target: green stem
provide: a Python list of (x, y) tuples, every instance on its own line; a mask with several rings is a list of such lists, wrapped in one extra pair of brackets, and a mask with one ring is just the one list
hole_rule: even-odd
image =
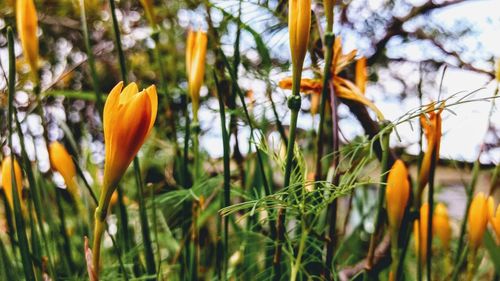
[(7, 27), (9, 64), (8, 105), (8, 116), (9, 146), (11, 153), (11, 172), (12, 190), (14, 205), (14, 215), (17, 235), (20, 248), (23, 267), (26, 280), (35, 280), (35, 275), (29, 249), (28, 241), (25, 229), (25, 223), (22, 215), (21, 202), (19, 197), (18, 188), (16, 181), (14, 161), (15, 156), (14, 154), (12, 137), (13, 133), (13, 126), (12, 128), (14, 110), (13, 106), (15, 91), (16, 69), (14, 47), (14, 36), (11, 27)]
[[(143, 239), (144, 248), (144, 252), (146, 260), (146, 267), (148, 275), (152, 275), (152, 276), (156, 274), (156, 268), (154, 256), (150, 234), (149, 222), (148, 222), (146, 206), (143, 193), (144, 191), (140, 169), (140, 165), (137, 157), (135, 157), (133, 163), (136, 181), (136, 183), (139, 189), (138, 191), (139, 211), (141, 227)], [(153, 278), (149, 278), (148, 280), (155, 279)]]
[[(370, 244), (367, 256), (367, 267), (368, 271), (372, 269), (373, 264), (374, 254), (376, 246), (377, 241), (376, 240), (379, 234), (381, 229), (383, 208), (386, 190), (386, 185), (388, 174), (389, 169), (389, 165), (388, 160), (390, 152), (389, 144), (390, 136), (390, 131), (385, 132), (381, 135), (382, 141), (382, 149), (383, 151), (381, 165), (382, 169), (381, 170), (380, 183), (378, 193), (377, 207), (375, 215), (375, 227), (370, 239)], [(397, 264), (394, 259), (396, 258), (393, 256), (393, 263)], [(392, 274), (396, 274), (395, 270)]]
[(127, 74), (126, 67), (126, 62), (123, 50), (121, 43), (121, 37), (118, 23), (115, 10), (115, 5), (114, 0), (109, 0), (110, 10), (110, 11), (112, 18), (113, 27), (115, 38), (115, 45), (117, 49), (119, 60), (122, 79), (125, 85), (128, 84)]
[[(222, 95), (217, 91), (217, 94), (219, 102), (220, 113), (222, 133), (223, 148), (224, 152), (223, 158), (224, 166), (224, 187), (223, 200), (221, 200), (222, 209), (230, 205), (230, 155), (229, 138), (226, 126), (225, 108)], [(228, 221), (229, 217), (225, 215), (223, 222), (222, 243), (222, 280), (226, 280), (227, 276), (228, 262), (228, 247), (229, 245), (228, 240), (229, 234), (228, 225)], [(217, 86), (218, 84), (217, 77), (214, 71), (214, 79)]]
[(91, 48), (90, 39), (86, 17), (85, 0), (79, 0), (80, 11), (80, 15), (82, 30), (87, 56), (92, 82), (93, 87), (95, 95), (96, 105), (101, 118), (103, 113), (103, 107), (101, 97), (101, 93), (99, 89), (99, 82), (96, 69), (94, 55)]
[(466, 228), (468, 219), (469, 211), (472, 200), (474, 193), (478, 177), (480, 166), (479, 157), (475, 162), (473, 167), (472, 174), (472, 178), (466, 190), (467, 194), (467, 199), (465, 211), (461, 224), (459, 237), (458, 239), (458, 243), (454, 260), (455, 267), (458, 265), (464, 244), (464, 237), (466, 232)]
[[(36, 212), (35, 211), (39, 230), (41, 234), (45, 250), (47, 254), (49, 266), (49, 275), (55, 277), (53, 263), (52, 255), (47, 242), (47, 236), (44, 227), (43, 227), (42, 204), (39, 186), (36, 182), (30, 160), (27, 154), (24, 139), (24, 133), (19, 129), (18, 131), (21, 149), (21, 154), (28, 180), (30, 188), (32, 192), (34, 205)], [(17, 114), (14, 114), (14, 118), (16, 123), (16, 128), (21, 128), (21, 126)]]
[(436, 154), (437, 146), (433, 151), (431, 159), (431, 164), (429, 173), (428, 194), (428, 201), (429, 207), (428, 212), (427, 227), (426, 256), (427, 254), (426, 260), (427, 266), (426, 264), (427, 270), (427, 281), (431, 281), (432, 273), (432, 243), (433, 233), (432, 229), (433, 227), (432, 220), (433, 222), (434, 199), (434, 182), (436, 166), (437, 159), (438, 155)]
[[(287, 147), (284, 178), (284, 189), (288, 188), (290, 185), (294, 154), (296, 131), (296, 129), (300, 107), (300, 94), (301, 68), (300, 70), (295, 67), (293, 69), (292, 96), (289, 98), (288, 105), (291, 111), (291, 117), (289, 129), (289, 143)], [(273, 280), (279, 280), (281, 273), (281, 260), (283, 243), (285, 239), (286, 219), (286, 208), (281, 208), (278, 213), (277, 238), (273, 263)], [(288, 200), (288, 196), (285, 196), (284, 201)]]
[(304, 252), (306, 242), (308, 234), (308, 232), (305, 226), (305, 221), (303, 218), (301, 221), (302, 229), (297, 256), (296, 260), (293, 266), (292, 267), (290, 281), (296, 281), (297, 279), (297, 275), (300, 268), (301, 262), (302, 257)]

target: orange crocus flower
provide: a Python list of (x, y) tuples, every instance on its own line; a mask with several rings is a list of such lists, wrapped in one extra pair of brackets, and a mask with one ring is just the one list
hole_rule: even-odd
[(387, 212), (388, 214), (389, 225), (392, 236), (397, 234), (403, 218), (410, 195), (410, 184), (408, 178), (408, 171), (403, 161), (397, 159), (393, 165), (388, 175), (386, 191)]
[(442, 203), (438, 203), (434, 211), (433, 220), (433, 231), (440, 240), (442, 244), (445, 249), (449, 249), (449, 245), (451, 238), (452, 231), (446, 206)]
[(484, 193), (480, 192), (473, 198), (470, 206), (468, 218), (469, 240), (471, 246), (473, 250), (477, 250), (480, 245), (482, 241), (483, 236), (487, 226), (488, 220), (488, 207), (487, 198)]
[[(363, 77), (358, 78), (359, 85), (339, 76), (338, 75), (343, 69), (353, 61), (357, 51), (354, 50), (346, 54), (342, 53), (341, 39), (339, 35), (335, 40), (334, 45), (334, 57), (332, 63), (332, 73), (333, 77), (332, 80), (335, 94), (337, 97), (361, 103), (373, 110), (376, 114), (379, 120), (385, 119), (381, 111), (369, 100), (365, 97), (364, 92), (366, 81), (366, 76), (363, 83)], [(307, 94), (321, 94), (322, 90), (322, 85), (323, 83), (321, 79), (308, 79), (306, 78), (301, 80), (300, 91)], [(292, 77), (287, 77), (279, 82), (279, 87), (283, 89), (292, 89)], [(363, 66), (362, 61), (359, 67)], [(363, 75), (362, 71), (359, 75)], [(361, 85), (361, 89), (357, 87)]]
[(197, 122), (198, 118), (198, 113), (200, 98), (200, 89), (203, 83), (205, 67), (205, 60), (208, 40), (207, 33), (200, 31), (195, 32), (190, 29), (188, 32), (186, 47), (186, 65), (188, 81), (188, 89), (192, 102), (194, 122)]
[(441, 134), (441, 125), (442, 121), (441, 118), (441, 114), (444, 108), (444, 104), (443, 102), (437, 111), (437, 113), (434, 109), (434, 103), (431, 103), (427, 108), (427, 115), (422, 114), (420, 117), (420, 121), (424, 131), (427, 142), (427, 148), (424, 155), (421, 166), (420, 170), (419, 179), (419, 191), (418, 195), (419, 197), (423, 189), (428, 182), (429, 175), (433, 153), (435, 153), (436, 161), (439, 157)]

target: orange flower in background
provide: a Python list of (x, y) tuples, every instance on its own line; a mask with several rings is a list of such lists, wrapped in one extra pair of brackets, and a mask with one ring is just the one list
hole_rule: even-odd
[(194, 122), (197, 122), (200, 96), (200, 90), (203, 83), (205, 68), (205, 60), (208, 40), (207, 33), (200, 31), (195, 32), (190, 29), (188, 33), (186, 48), (186, 65), (188, 81), (188, 89), (192, 102)]
[(76, 168), (72, 158), (64, 146), (64, 145), (59, 142), (55, 141), (49, 145), (49, 155), (51, 166), (51, 168), (61, 174), (62, 178), (63, 177), (68, 190), (75, 198), (78, 196), (78, 189), (76, 179)]
[(473, 199), (470, 206), (468, 218), (469, 240), (471, 246), (474, 251), (480, 246), (483, 236), (487, 226), (488, 220), (488, 207), (487, 198), (484, 193), (480, 192)]
[[(365, 97), (364, 93), (366, 82), (366, 68), (364, 73), (365, 77), (360, 77), (356, 84), (337, 75), (346, 67), (346, 66), (353, 62), (357, 51), (354, 50), (346, 54), (342, 54), (341, 39), (339, 35), (335, 40), (334, 47), (334, 57), (332, 63), (332, 69), (334, 92), (337, 97), (357, 102), (363, 104), (373, 110), (376, 114), (379, 120), (383, 120), (385, 119), (382, 113), (370, 100)], [(300, 91), (307, 94), (313, 94), (311, 93), (321, 94), (322, 90), (322, 85), (323, 83), (321, 79), (308, 79), (306, 78), (301, 80)], [(278, 85), (281, 88), (290, 90), (292, 87), (292, 77), (288, 77), (281, 80)], [(361, 62), (359, 69), (363, 66), (363, 62)], [(361, 73), (360, 75), (356, 75), (356, 77), (364, 75)], [(361, 89), (357, 86), (362, 86)]]
[(410, 194), (410, 184), (408, 178), (408, 171), (403, 161), (397, 159), (393, 165), (388, 175), (386, 191), (387, 210), (390, 229), (393, 234), (397, 233), (402, 221), (409, 198)]
[(360, 90), (363, 94), (364, 94), (366, 90), (367, 74), (367, 62), (366, 57), (362, 57), (356, 62), (355, 73), (355, 84)]
[(421, 125), (424, 131), (427, 142), (427, 148), (424, 155), (421, 166), (420, 170), (419, 179), (419, 194), (416, 196), (420, 196), (420, 193), (428, 182), (429, 175), (433, 153), (435, 153), (436, 161), (439, 157), (441, 134), (441, 125), (442, 121), (441, 118), (441, 114), (444, 108), (444, 103), (441, 104), (437, 112), (434, 109), (434, 104), (436, 103), (431, 103), (427, 108), (427, 115), (421, 114), (420, 119)]
[(489, 197), (488, 202), (489, 215), (490, 223), (496, 235), (497, 239), (497, 244), (500, 244), (500, 204), (496, 207), (496, 211), (495, 212), (494, 206), (494, 202), (493, 197)]
[[(2, 165), (2, 184), (6, 198), (12, 210), (14, 207), (13, 188), (11, 175), (12, 171), (12, 159), (10, 155), (4, 158)], [(21, 203), (22, 195), (22, 171), (19, 164), (14, 157), (13, 164), (14, 162), (14, 168), (15, 180), (20, 201)]]
[(414, 225), (414, 230), (415, 248), (417, 253), (420, 257), (422, 263), (425, 263), (427, 254), (428, 221), (429, 217), (429, 207), (428, 203), (423, 203), (420, 209), (420, 219), (415, 220)]
[(122, 90), (123, 82), (120, 82), (109, 94), (104, 107), (104, 123), (103, 121), (105, 144), (105, 161), (103, 191), (108, 202), (117, 184), (149, 134), (152, 128), (156, 118), (158, 105), (156, 87), (153, 85), (144, 90), (139, 92), (136, 83), (131, 83)]
[(446, 206), (442, 203), (438, 203), (434, 211), (433, 218), (433, 231), (440, 240), (442, 244), (445, 249), (449, 249), (449, 245), (451, 238), (452, 230), (451, 232), (451, 227)]
[(293, 67), (299, 72), (302, 72), (303, 63), (307, 49), (309, 38), (311, 22), (311, 0), (289, 0), (289, 16), (288, 20), (289, 36), (291, 54)]
[(38, 28), (38, 23), (37, 12), (33, 0), (16, 0), (16, 17), (17, 29), (21, 43), (25, 59), (29, 63), (31, 70), (37, 78), (38, 64), (39, 46), (37, 34)]

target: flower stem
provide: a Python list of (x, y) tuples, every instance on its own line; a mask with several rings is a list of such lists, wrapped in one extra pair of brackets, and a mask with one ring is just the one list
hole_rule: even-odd
[(26, 280), (35, 280), (35, 275), (31, 255), (29, 249), (28, 240), (25, 229), (25, 222), (22, 213), (21, 201), (19, 197), (18, 188), (22, 187), (21, 183), (17, 184), (16, 181), (14, 161), (13, 138), (13, 121), (14, 109), (13, 105), (15, 92), (16, 69), (14, 47), (14, 36), (11, 27), (7, 27), (8, 49), (9, 66), (8, 89), (8, 141), (11, 154), (11, 169), (12, 191), (14, 207), (14, 214), (16, 229), (21, 255), (24, 273)]
[[(292, 167), (294, 155), (296, 129), (301, 102), (299, 93), (300, 89), (301, 74), (301, 70), (294, 66), (293, 71), (292, 94), (288, 101), (288, 106), (291, 111), (289, 134), (289, 142), (287, 148), (284, 178), (284, 188), (288, 188), (290, 184), (292, 172)], [(282, 208), (278, 211), (277, 238), (273, 263), (273, 280), (279, 280), (281, 273), (281, 262), (282, 248), (285, 237), (286, 221), (286, 208)], [(284, 201), (288, 200), (288, 196), (285, 195)]]
[[(381, 140), (382, 145), (383, 155), (382, 153), (380, 184), (378, 192), (378, 196), (377, 207), (375, 215), (375, 219), (374, 230), (371, 236), (370, 240), (370, 244), (367, 256), (367, 269), (368, 271), (372, 270), (375, 249), (377, 241), (376, 240), (377, 236), (379, 235), (382, 222), (382, 211), (384, 203), (388, 173), (389, 168), (388, 161), (390, 150), (389, 151), (390, 130), (387, 132), (385, 132), (381, 135), (382, 141)], [(395, 261), (395, 257), (393, 255), (393, 263), (397, 264)], [(395, 270), (392, 274), (397, 274)]]
[(92, 82), (93, 87), (96, 99), (96, 105), (100, 116), (102, 117), (103, 107), (101, 97), (101, 93), (99, 89), (99, 82), (96, 69), (94, 55), (91, 48), (87, 22), (86, 19), (85, 0), (79, 0), (80, 12), (81, 24), (82, 30), (87, 56)]

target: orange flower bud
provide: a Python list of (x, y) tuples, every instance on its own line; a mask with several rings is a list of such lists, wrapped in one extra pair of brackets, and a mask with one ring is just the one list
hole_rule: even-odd
[(429, 207), (428, 203), (424, 203), (420, 209), (420, 219), (415, 220), (414, 225), (414, 229), (415, 249), (418, 255), (420, 256), (422, 263), (425, 263), (427, 254), (428, 221), (429, 217)]
[(78, 194), (78, 189), (76, 179), (76, 168), (72, 158), (64, 146), (64, 145), (57, 141), (53, 142), (49, 145), (49, 153), (50, 161), (52, 169), (60, 173), (64, 180), (68, 190), (75, 198)]
[(483, 236), (487, 226), (488, 220), (488, 208), (487, 199), (484, 193), (480, 192), (474, 198), (471, 203), (469, 211), (468, 218), (469, 239), (471, 247), (475, 250), (479, 247), (482, 241)]
[(386, 193), (387, 209), (389, 224), (390, 228), (393, 233), (397, 233), (402, 221), (409, 198), (410, 192), (410, 184), (408, 178), (408, 173), (407, 169), (405, 165), (402, 160), (397, 159), (393, 165), (389, 173), (387, 181)]
[(434, 211), (433, 218), (433, 231), (440, 240), (442, 244), (445, 249), (449, 249), (449, 245), (451, 237), (451, 228), (447, 210), (446, 206), (442, 203), (438, 203)]
[[(11, 173), (12, 165), (12, 160), (10, 155), (4, 158), (2, 165), (2, 183), (5, 194), (11, 208), (13, 209), (14, 207), (13, 190)], [(20, 201), (22, 198), (22, 172), (20, 167), (15, 157), (13, 161), (14, 163), (14, 168), (15, 180)]]
[(498, 244), (500, 244), (500, 203), (497, 207), (495, 212), (494, 207), (494, 201), (492, 197), (489, 197), (488, 201), (489, 213), (489, 217), (491, 225), (496, 235)]
[(30, 66), (32, 72), (36, 74), (38, 70), (38, 61), (39, 47), (37, 34), (38, 26), (38, 21), (36, 9), (33, 0), (17, 0), (16, 9), (16, 16), (17, 28), (23, 51), (24, 56)]
[(441, 113), (445, 107), (443, 102), (440, 107), (437, 111), (434, 111), (434, 103), (432, 103), (428, 106), (427, 111), (430, 111), (427, 116), (421, 115), (420, 117), (421, 125), (423, 128), (427, 142), (427, 148), (424, 155), (421, 166), (419, 177), (419, 190), (422, 191), (425, 186), (428, 182), (429, 175), (433, 153), (435, 152), (436, 158), (437, 160), (439, 157), (441, 134)]
[(293, 67), (299, 73), (302, 71), (303, 63), (307, 49), (307, 44), (308, 46), (311, 21), (311, 0), (289, 0), (289, 17), (288, 22), (290, 46)]
[(104, 123), (103, 121), (105, 144), (105, 161), (103, 191), (101, 197), (106, 195), (106, 202), (109, 203), (109, 200), (117, 184), (149, 134), (152, 128), (156, 118), (158, 105), (156, 88), (154, 85), (140, 92), (136, 84), (131, 82), (122, 92), (123, 82), (121, 82), (114, 87), (108, 96), (104, 108)]
[(201, 31), (195, 32), (189, 29), (186, 47), (186, 66), (187, 72), (189, 93), (192, 101), (193, 113), (194, 121), (197, 121), (197, 115), (199, 107), (200, 93), (200, 89), (203, 83), (205, 67), (205, 59), (208, 40), (207, 33)]

